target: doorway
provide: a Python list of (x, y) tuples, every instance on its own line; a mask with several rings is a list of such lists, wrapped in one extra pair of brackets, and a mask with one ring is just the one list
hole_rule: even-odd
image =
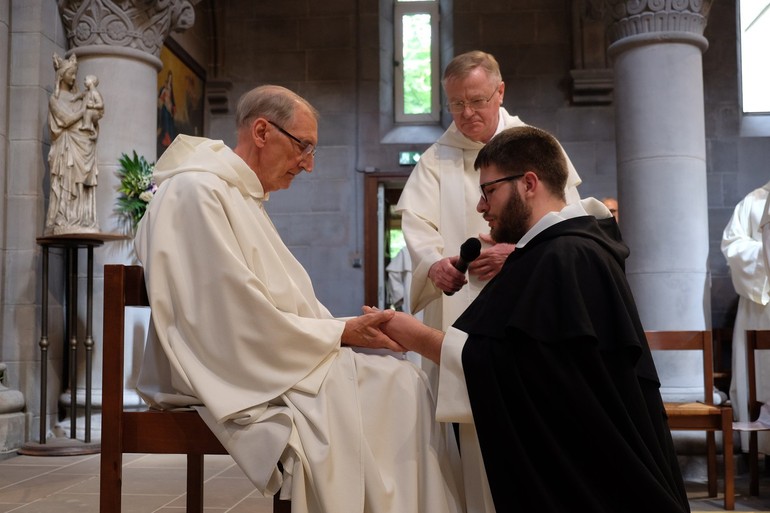
[(386, 268), (391, 261), (405, 245), (401, 228), (401, 216), (394, 211), (410, 172), (402, 173), (372, 173), (366, 175), (364, 187), (364, 264), (365, 304), (376, 306), (381, 309), (395, 306), (387, 286)]

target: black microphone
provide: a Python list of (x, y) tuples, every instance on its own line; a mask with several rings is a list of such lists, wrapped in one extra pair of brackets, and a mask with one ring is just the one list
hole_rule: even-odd
[[(459, 257), (454, 266), (459, 271), (464, 274), (467, 270), (470, 263), (480, 255), (481, 247), (481, 241), (477, 238), (472, 237), (468, 239), (461, 245)], [(454, 292), (445, 292), (446, 295), (450, 296), (454, 294)]]

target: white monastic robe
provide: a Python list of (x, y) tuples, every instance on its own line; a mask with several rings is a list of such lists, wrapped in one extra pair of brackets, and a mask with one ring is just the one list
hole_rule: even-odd
[[(428, 271), (435, 262), (449, 256), (458, 255), (461, 244), (469, 238), (489, 233), (489, 226), (475, 209), (480, 198), (479, 173), (474, 167), (475, 160), (484, 143), (470, 140), (452, 123), (442, 136), (422, 156), (408, 178), (396, 208), (402, 214), (402, 228), (412, 261), (411, 307), (413, 312), (423, 311), (425, 324), (445, 332), (476, 297), (486, 283), (469, 274), (466, 286), (451, 296), (444, 295), (428, 277)], [(460, 438), (468, 513), (494, 512), (485, 472), (473, 423), (460, 424)], [(576, 187), (582, 182), (566, 154), (569, 172), (565, 193), (568, 204), (580, 200)], [(501, 106), (496, 134), (507, 128), (527, 125), (516, 116), (512, 116)], [(438, 378), (435, 366), (431, 361), (422, 360), (434, 387)]]
[[(767, 220), (766, 204), (770, 195), (770, 181), (768, 183), (750, 193), (738, 203), (723, 233), (721, 249), (729, 267), (732, 282), (739, 299), (732, 340), (732, 367), (730, 391), (730, 398), (736, 420), (743, 422), (750, 421), (748, 410), (748, 394), (745, 329), (770, 329), (770, 285), (765, 253), (763, 248), (761, 224), (764, 215)], [(770, 401), (770, 358), (760, 353), (758, 356), (757, 391), (759, 401)], [(759, 432), (759, 451), (770, 455), (770, 438), (767, 433)], [(741, 446), (743, 451), (748, 451), (748, 433), (741, 432)]]
[[(282, 496), (291, 496), (293, 513), (460, 513), (464, 510), (452, 441), (434, 417), (435, 408), (425, 375), (410, 362), (387, 356), (361, 354), (339, 344), (345, 321), (334, 318), (316, 298), (308, 274), (283, 243), (262, 205), (268, 198), (253, 170), (221, 141), (180, 135), (157, 162), (154, 175), (159, 188), (138, 228), (135, 246), (145, 271), (152, 312), (152, 326), (139, 379), (138, 391), (152, 406), (165, 407), (193, 405), (261, 493), (271, 497), (280, 487)], [(283, 475), (275, 466), (282, 462)]]
[[(428, 277), (429, 268), (439, 259), (459, 254), (460, 245), (470, 237), (478, 237), (480, 233), (489, 234), (489, 226), (476, 209), (480, 196), (478, 171), (474, 169), (474, 162), (484, 143), (473, 141), (464, 136), (453, 122), (446, 131), (422, 156), (408, 178), (396, 208), (402, 215), (402, 226), (413, 267), (411, 303), (413, 312), (425, 310), (425, 323), (444, 332), (467, 307), (485, 284), (471, 275), (468, 284), (452, 296), (443, 295)], [(568, 156), (569, 176), (565, 191), (568, 204), (580, 200), (576, 187), (582, 182)], [(507, 128), (526, 125), (516, 116), (511, 116), (504, 108), (500, 108), (497, 133)]]

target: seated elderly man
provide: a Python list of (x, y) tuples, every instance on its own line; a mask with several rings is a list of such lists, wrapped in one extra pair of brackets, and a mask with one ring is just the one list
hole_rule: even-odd
[(283, 497), (291, 496), (293, 513), (460, 513), (462, 501), (456, 485), (456, 446), (434, 419), (434, 406), (424, 374), (409, 362), (386, 356), (356, 353), (348, 345), (403, 350), (377, 329), (393, 312), (378, 317), (334, 318), (316, 298), (309, 276), (282, 241), (263, 207), (272, 191), (288, 188), (297, 174), (312, 171), (317, 140), (317, 112), (308, 102), (285, 88), (263, 85), (243, 95), (237, 107), (237, 145), (231, 150), (221, 141), (179, 135), (158, 161), (154, 176), (159, 188), (139, 226), (134, 246), (145, 269), (153, 322), (137, 389), (150, 404), (158, 407), (193, 406), (263, 495), (271, 496), (280, 488)]

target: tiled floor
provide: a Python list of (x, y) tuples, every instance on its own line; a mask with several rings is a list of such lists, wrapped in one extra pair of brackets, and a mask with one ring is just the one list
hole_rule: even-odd
[[(99, 454), (80, 456), (16, 456), (0, 461), (0, 513), (98, 513), (99, 477)], [(124, 459), (123, 502), (123, 513), (184, 513), (185, 461), (184, 456), (154, 455), (126, 455)], [(206, 513), (271, 513), (272, 500), (261, 497), (229, 456), (206, 456), (205, 495)], [(747, 475), (740, 475), (736, 483), (736, 512), (770, 512), (770, 476), (762, 476), (760, 497), (748, 497)], [(722, 498), (707, 498), (704, 483), (690, 482), (687, 487), (693, 513), (722, 511)]]
[[(736, 478), (735, 512), (746, 512), (763, 513), (770, 512), (770, 476), (763, 476), (760, 481), (760, 496), (752, 497), (748, 495), (748, 475), (741, 475)], [(706, 484), (699, 482), (690, 482), (686, 483), (692, 513), (723, 511), (722, 481), (720, 481), (719, 488), (720, 495), (716, 498), (711, 498), (707, 496)]]
[[(0, 513), (97, 513), (99, 509), (99, 454), (80, 456), (16, 456), (0, 462)], [(123, 478), (123, 513), (183, 513), (185, 509), (185, 457), (173, 455), (125, 455)], [(263, 498), (255, 489), (229, 456), (206, 456), (205, 513), (268, 513), (272, 511), (272, 500)]]

